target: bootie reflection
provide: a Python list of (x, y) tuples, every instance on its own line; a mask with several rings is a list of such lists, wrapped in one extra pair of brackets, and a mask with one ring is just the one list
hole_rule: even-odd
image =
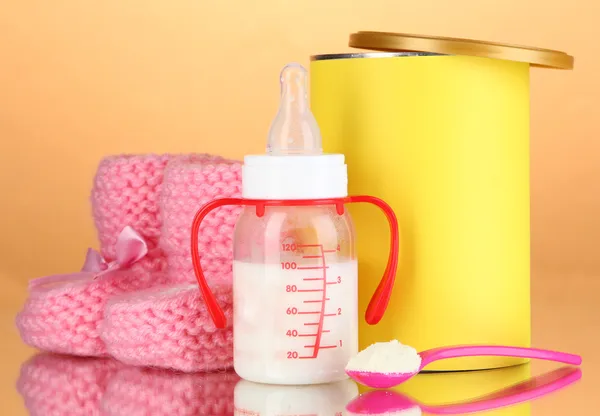
[(222, 372), (185, 374), (164, 370), (125, 366), (111, 359), (81, 358), (48, 354), (39, 354), (24, 364), (17, 384), (17, 390), (21, 395), (31, 416), (168, 416), (229, 416), (233, 414), (233, 392), (239, 378), (234, 372)]
[[(422, 403), (404, 394), (389, 390), (377, 390), (369, 391), (351, 401), (347, 406), (350, 415), (384, 415), (407, 416), (420, 415), (424, 413), (432, 415), (460, 415), (483, 412), (487, 415), (518, 415), (529, 414), (528, 401), (541, 397), (561, 389), (581, 379), (581, 372), (579, 368), (566, 366), (561, 368), (499, 390), (483, 396), (469, 400), (455, 403), (434, 405)], [(523, 404), (519, 406), (512, 406), (519, 403)]]
[(83, 358), (42, 353), (35, 356), (21, 366), (20, 376), (17, 382), (17, 390), (24, 400), (25, 405), (31, 416), (67, 415), (72, 416), (94, 416), (101, 415), (100, 405), (109, 382), (122, 366), (117, 362), (111, 359), (89, 358)]
[(239, 378), (234, 372), (197, 373), (189, 374), (176, 373), (165, 370), (136, 367), (128, 367), (119, 371), (109, 383), (102, 401), (103, 416), (170, 416), (175, 415), (196, 416), (203, 415), (226, 416), (233, 414), (233, 390)]
[(321, 416), (339, 416), (348, 414), (345, 409), (347, 403), (358, 395), (358, 386), (351, 380), (344, 380), (339, 382), (326, 384), (301, 386), (286, 386), (258, 384), (241, 379), (236, 386), (234, 394), (235, 416), (296, 416), (300, 415)]

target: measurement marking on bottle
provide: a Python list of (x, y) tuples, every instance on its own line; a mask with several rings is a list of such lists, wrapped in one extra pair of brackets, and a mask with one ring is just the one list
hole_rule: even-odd
[[(320, 303), (324, 301), (321, 299), (319, 300), (304, 300), (303, 303)], [(325, 301), (331, 300), (330, 299), (330, 298), (326, 298)]]
[(325, 251), (322, 244), (318, 246), (321, 252), (322, 265), (321, 267), (323, 271), (323, 285), (322, 292), (323, 292), (321, 305), (320, 316), (321, 314), (318, 324), (317, 333), (313, 355), (314, 359), (318, 356), (319, 348), (321, 341), (323, 332), (324, 317), (326, 300), (327, 298), (326, 294), (327, 270), (329, 268), (326, 263), (325, 255)]
[(339, 284), (338, 283), (337, 281), (332, 281), (334, 282), (326, 282), (327, 285)]
[[(314, 322), (314, 318), (308, 318), (309, 322), (302, 323), (304, 327), (317, 327), (313, 330), (308, 328), (304, 334), (297, 330), (288, 330), (287, 336), (303, 338), (314, 338), (314, 343), (308, 341), (303, 348), (312, 349), (312, 354), (300, 356), (299, 351), (288, 351), (287, 356), (288, 359), (313, 359), (317, 358), (319, 351), (323, 349), (332, 349), (337, 347), (337, 345), (330, 345), (331, 341), (327, 342), (328, 345), (321, 345), (323, 342), (323, 335), (332, 331), (324, 329), (324, 321), (326, 317), (336, 315), (335, 313), (331, 314), (326, 314), (326, 302), (330, 300), (326, 292), (328, 284), (334, 284), (341, 283), (341, 276), (333, 276), (337, 281), (329, 282), (327, 278), (327, 271), (330, 267), (326, 261), (326, 254), (331, 253), (336, 253), (340, 251), (339, 244), (336, 250), (325, 250), (322, 244), (306, 244), (304, 245), (298, 245), (294, 248), (310, 247), (319, 248), (318, 255), (313, 255), (317, 253), (308, 253), (302, 256), (303, 259), (315, 259), (316, 261), (311, 265), (301, 265), (301, 263), (289, 262), (283, 262), (281, 267), (285, 270), (309, 270), (316, 271), (305, 277), (298, 276), (302, 281), (311, 282), (316, 282), (317, 288), (312, 288), (307, 284), (308, 288), (302, 288), (298, 285), (286, 285), (286, 292), (291, 293), (320, 293), (320, 299), (315, 299), (316, 296), (307, 296), (309, 299), (298, 299), (297, 301), (302, 300), (302, 304), (312, 305), (313, 304), (321, 310), (314, 310), (309, 306), (306, 307), (310, 310), (299, 311), (297, 307), (288, 307), (287, 315), (319, 315), (318, 322)], [(323, 274), (316, 278), (315, 274)]]
[(337, 316), (339, 314), (335, 313), (331, 313), (327, 314), (324, 314), (325, 317)]
[[(298, 334), (299, 337), (311, 337), (316, 336), (319, 334), (315, 333), (313, 334)], [(329, 330), (323, 330), (322, 333), (328, 333), (331, 331)]]
[[(318, 346), (318, 349), (328, 349), (337, 348), (337, 346), (335, 345), (329, 345), (327, 346)], [(308, 348), (313, 348), (317, 346), (315, 345), (306, 345), (303, 347)]]
[(327, 269), (330, 267), (328, 266), (303, 266), (301, 267), (297, 267), (298, 270), (314, 270)]

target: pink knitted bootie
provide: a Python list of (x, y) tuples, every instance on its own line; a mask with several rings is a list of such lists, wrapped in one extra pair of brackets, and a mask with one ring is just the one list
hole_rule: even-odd
[(234, 390), (239, 378), (234, 372), (224, 372), (193, 374), (183, 374), (146, 368), (126, 367), (121, 370), (111, 379), (102, 402), (102, 409), (107, 416), (228, 416), (234, 414)]
[(19, 378), (17, 382), (17, 390), (23, 399), (30, 416), (97, 416), (104, 415), (100, 408), (102, 400), (110, 379), (114, 376), (122, 365), (115, 360), (98, 358), (89, 359), (43, 353), (32, 358), (22, 366)]
[[(215, 161), (199, 160), (194, 157), (182, 157), (171, 161), (165, 171), (164, 185), (159, 200), (162, 216), (162, 230), (159, 246), (166, 256), (169, 274), (176, 282), (196, 282), (190, 252), (191, 236), (190, 231), (193, 219), (196, 213), (203, 205), (217, 198), (241, 197), (241, 162), (223, 159)], [(219, 282), (231, 284), (231, 277), (233, 254), (233, 233), (235, 224), (241, 211), (240, 207), (225, 206), (212, 211), (202, 222), (199, 233), (199, 251), (205, 276), (209, 282)]]
[(86, 356), (106, 356), (106, 348), (98, 333), (106, 302), (110, 297), (167, 283), (169, 277), (163, 273), (166, 266), (166, 259), (158, 244), (162, 223), (158, 201), (162, 188), (165, 168), (169, 160), (180, 158), (192, 158), (199, 161), (212, 161), (222, 159), (217, 156), (201, 154), (190, 156), (154, 155), (131, 155), (111, 156), (102, 160), (96, 173), (91, 194), (92, 209), (100, 243), (100, 253), (89, 252), (83, 270), (78, 273), (43, 277), (30, 282), (30, 293), (22, 310), (15, 320), (24, 342), (33, 347), (52, 352)]
[(160, 271), (164, 265), (164, 255), (158, 247), (158, 243), (162, 229), (162, 215), (160, 211), (159, 200), (163, 188), (165, 169), (170, 160), (193, 160), (199, 162), (212, 162), (223, 158), (219, 156), (206, 154), (178, 155), (150, 155), (121, 155), (105, 157), (100, 163), (95, 176), (91, 197), (93, 215), (103, 258), (112, 259), (116, 257), (116, 243), (119, 234), (124, 227), (129, 226), (137, 230), (146, 242), (149, 252), (147, 260), (161, 259), (161, 261), (152, 261), (148, 268), (151, 272)]
[[(190, 229), (194, 214), (202, 205), (216, 198), (229, 197), (239, 197), (241, 193), (241, 166), (240, 162), (223, 160), (213, 163), (209, 163), (187, 158), (172, 161), (166, 169), (164, 186), (160, 201), (163, 223), (159, 246), (166, 255), (168, 267), (166, 274), (173, 284), (113, 298), (107, 304), (101, 334), (110, 355), (127, 364), (159, 367), (188, 372), (205, 371), (232, 368), (233, 336), (231, 327), (219, 330), (215, 328), (202, 298), (193, 273), (190, 251), (191, 238)], [(234, 225), (241, 208), (221, 208), (208, 215), (200, 230), (199, 250), (202, 264), (209, 282), (227, 316), (231, 319), (232, 311), (232, 242)]]
[(165, 167), (172, 156), (167, 154), (159, 155), (122, 155), (108, 156), (101, 161), (95, 175), (91, 197), (92, 211), (103, 258), (114, 259), (116, 255), (116, 244), (118, 235), (124, 227), (129, 226), (137, 230), (146, 242), (150, 251), (155, 250), (160, 235), (161, 223), (158, 200), (162, 187)]

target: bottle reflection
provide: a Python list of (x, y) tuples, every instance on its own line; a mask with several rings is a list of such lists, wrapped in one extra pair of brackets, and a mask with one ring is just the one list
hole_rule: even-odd
[[(531, 378), (522, 378), (529, 370), (529, 364), (505, 369), (473, 372), (424, 374), (417, 376), (428, 385), (428, 398), (415, 398), (399, 391), (408, 390), (411, 386), (389, 390), (370, 390), (351, 401), (347, 406), (349, 414), (411, 416), (424, 414), (439, 415), (459, 415), (475, 413), (491, 416), (527, 416), (531, 414), (529, 402), (563, 388), (581, 379), (581, 370), (576, 367), (565, 366), (544, 374)], [(500, 388), (489, 390), (485, 394), (477, 393), (482, 389), (475, 383), (480, 382), (488, 386), (496, 383), (501, 379), (505, 384)], [(445, 384), (450, 380), (462, 379), (459, 384)], [(418, 386), (419, 382), (412, 385)], [(516, 379), (522, 379), (515, 383)]]
[(340, 416), (348, 414), (345, 408), (348, 403), (358, 395), (359, 391), (355, 382), (351, 380), (345, 380), (333, 383), (316, 385), (297, 386), (285, 385), (287, 386), (259, 384), (240, 379), (234, 390), (235, 416)]

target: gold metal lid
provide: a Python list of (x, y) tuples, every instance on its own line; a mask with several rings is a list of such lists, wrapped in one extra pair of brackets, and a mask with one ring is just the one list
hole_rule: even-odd
[(350, 35), (349, 42), (349, 47), (389, 52), (426, 52), (450, 55), (466, 55), (525, 62), (534, 66), (558, 69), (572, 69), (574, 64), (574, 58), (564, 52), (546, 49), (467, 39), (427, 36), (385, 32), (359, 31)]

